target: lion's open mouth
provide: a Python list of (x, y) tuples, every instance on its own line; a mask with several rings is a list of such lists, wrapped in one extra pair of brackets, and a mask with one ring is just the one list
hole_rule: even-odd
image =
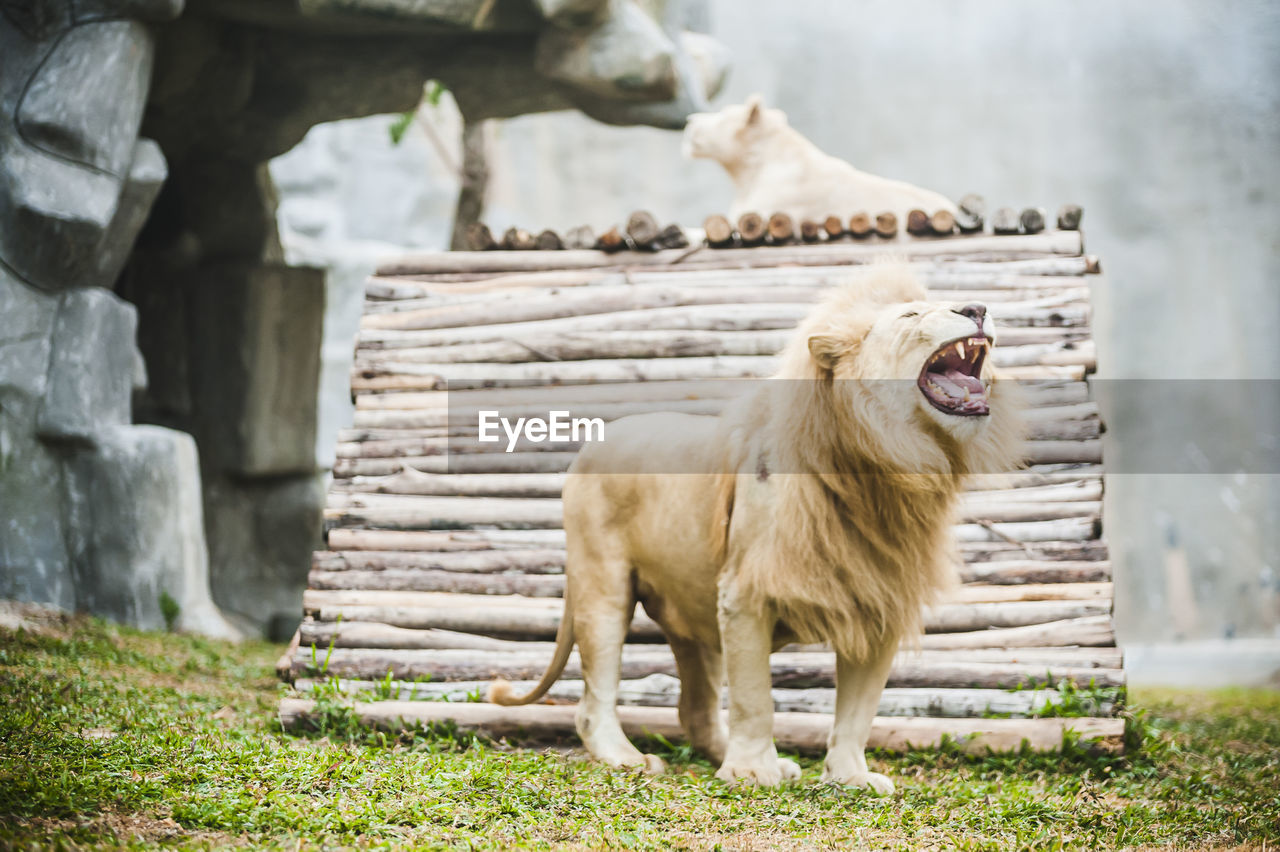
[(918, 385), (929, 403), (944, 413), (961, 416), (983, 416), (989, 414), (987, 389), (981, 378), (981, 370), (991, 343), (990, 338), (980, 334), (950, 341), (942, 346), (929, 357), (918, 379)]

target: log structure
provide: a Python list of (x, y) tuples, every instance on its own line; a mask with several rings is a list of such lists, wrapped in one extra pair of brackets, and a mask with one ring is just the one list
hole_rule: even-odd
[[(504, 709), (470, 700), (498, 675), (528, 685), (548, 666), (563, 604), (565, 559), (560, 494), (578, 443), (469, 443), (479, 411), (501, 407), (505, 417), (542, 416), (554, 405), (603, 422), (653, 409), (714, 415), (733, 398), (740, 379), (769, 376), (793, 328), (828, 287), (864, 274), (872, 261), (889, 253), (909, 262), (937, 301), (983, 301), (999, 325), (994, 363), (1006, 376), (1025, 380), (1029, 408), (1026, 470), (971, 481), (956, 519), (959, 587), (925, 615), (925, 634), (894, 659), (871, 742), (887, 749), (936, 745), (948, 736), (970, 749), (1058, 748), (1067, 729), (1111, 751), (1121, 744), (1124, 670), (1112, 625), (1112, 570), (1102, 532), (1102, 423), (1087, 382), (1097, 363), (1091, 336), (1090, 291), (1100, 279), (1079, 230), (1037, 230), (1035, 218), (997, 210), (994, 224), (1020, 234), (984, 235), (982, 199), (965, 198), (957, 215), (912, 211), (902, 236), (883, 217), (867, 214), (796, 223), (782, 216), (709, 217), (704, 246), (669, 248), (651, 215), (600, 237), (601, 251), (576, 248), (592, 237), (577, 233), (555, 252), (492, 249), (400, 258), (371, 278), (352, 377), (355, 422), (341, 434), (325, 512), (327, 549), (315, 554), (299, 636), (282, 667), (298, 692), (280, 705), (284, 724), (305, 724), (314, 685), (336, 677), (368, 724), (381, 726), (448, 721), (495, 736), (568, 737), (582, 684), (577, 653), (544, 704)], [(778, 744), (801, 751), (822, 750), (834, 705), (834, 654), (823, 646), (788, 646), (772, 656)], [(631, 731), (677, 736), (675, 663), (656, 624), (638, 607), (622, 662), (623, 723)], [(864, 239), (890, 225), (896, 240)], [(1057, 218), (1078, 227), (1076, 207)]]

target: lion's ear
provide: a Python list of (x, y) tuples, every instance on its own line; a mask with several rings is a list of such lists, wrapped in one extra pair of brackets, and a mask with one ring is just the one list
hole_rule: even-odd
[(809, 337), (807, 342), (810, 353), (814, 361), (820, 368), (830, 371), (834, 369), (840, 357), (844, 352), (846, 347), (840, 339), (834, 336), (821, 334), (814, 334)]
[(763, 110), (763, 97), (759, 94), (753, 94), (747, 100), (748, 113), (746, 121), (746, 125), (753, 125), (759, 123), (761, 119)]

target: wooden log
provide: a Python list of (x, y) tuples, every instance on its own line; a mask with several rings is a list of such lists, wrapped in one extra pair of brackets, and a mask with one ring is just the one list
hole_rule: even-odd
[(276, 660), (274, 668), (278, 678), (287, 683), (293, 683), (293, 659), (301, 645), (301, 629), (295, 631), (283, 654)]
[[(500, 639), (453, 631), (434, 629), (406, 629), (383, 624), (354, 622), (320, 623), (307, 618), (299, 628), (300, 646), (305, 654), (313, 646), (319, 651), (328, 647), (394, 650), (440, 650), (517, 651), (526, 650), (531, 643)], [(296, 648), (293, 657), (299, 657)]]
[(534, 236), (524, 229), (513, 227), (505, 231), (502, 242), (502, 248), (509, 251), (525, 251), (537, 248)]
[(734, 243), (734, 231), (733, 226), (725, 216), (718, 214), (714, 214), (704, 219), (703, 228), (707, 244), (715, 248), (730, 246)]
[[(429, 275), (434, 281), (461, 274), (464, 280), (509, 272), (593, 270), (660, 269), (677, 265), (685, 269), (728, 269), (756, 264), (764, 259), (754, 248), (735, 248), (693, 256), (684, 251), (656, 252), (632, 257), (616, 258), (593, 251), (562, 252), (555, 255), (530, 255), (524, 252), (438, 252), (407, 256), (379, 267), (378, 275), (388, 278)], [(937, 242), (923, 241), (905, 246), (886, 247), (880, 244), (826, 243), (812, 247), (805, 243), (768, 252), (768, 265), (826, 266), (862, 265), (888, 253), (902, 258), (961, 257), (970, 264), (1010, 262), (1055, 257), (1079, 257), (1083, 255), (1083, 234), (1064, 229), (1024, 236), (1015, 241), (975, 234), (960, 241)]]
[(1080, 220), (1084, 219), (1084, 209), (1078, 205), (1062, 205), (1057, 212), (1057, 226), (1063, 230), (1080, 230)]
[(489, 251), (497, 248), (498, 244), (488, 226), (481, 222), (472, 222), (465, 228), (465, 240), (469, 251)]
[[(801, 238), (804, 242), (809, 243), (819, 242), (823, 236), (824, 232), (822, 224), (812, 219), (804, 219), (800, 222), (799, 229)], [(838, 223), (838, 219), (834, 220)]]
[(370, 590), (444, 592), (487, 595), (521, 595), (533, 597), (562, 597), (564, 592), (564, 577), (555, 575), (490, 574), (472, 574), (414, 569), (389, 569), (373, 571), (357, 571), (353, 570), (333, 572), (313, 571), (309, 573), (308, 588), (318, 590)]
[(737, 230), (741, 243), (746, 246), (754, 246), (762, 244), (767, 234), (767, 226), (765, 221), (759, 214), (752, 212), (742, 214), (737, 223)]
[[(893, 682), (926, 679), (930, 668), (956, 680), (955, 668), (971, 665), (1024, 665), (1077, 670), (1119, 670), (1123, 664), (1123, 651), (1106, 643), (1111, 625), (1085, 624), (1101, 617), (1059, 623), (1060, 633), (1049, 633), (1038, 626), (987, 630), (955, 634), (933, 634), (923, 637), (924, 648), (908, 639), (895, 656)], [(413, 629), (378, 623), (349, 621), (317, 621), (304, 617), (293, 652), (301, 666), (312, 666), (311, 649), (337, 648), (396, 651), (433, 650), (478, 650), (508, 654), (508, 665), (551, 660), (556, 649), (553, 641), (521, 641), (433, 628)], [(779, 684), (834, 684), (834, 654), (828, 645), (789, 645), (771, 655), (771, 664), (777, 672)], [(674, 663), (664, 640), (634, 646), (629, 653), (634, 671), (643, 668), (674, 674)], [(447, 659), (460, 679), (489, 661), (479, 655), (456, 654)], [(353, 657), (367, 671), (368, 660), (383, 661), (391, 655), (367, 654)], [(1005, 682), (1009, 678), (983, 669), (978, 672), (988, 682)], [(1016, 644), (1028, 638), (1041, 638), (1055, 644), (1028, 646)], [(1086, 643), (1071, 643), (1074, 638), (1086, 639)]]
[(913, 209), (908, 212), (906, 223), (906, 229), (908, 233), (914, 236), (926, 236), (932, 233), (929, 214), (920, 209)]
[(431, 456), (401, 459), (339, 459), (334, 464), (333, 475), (338, 478), (386, 475), (400, 471), (406, 464), (422, 471), (434, 473), (558, 473), (567, 470), (577, 452), (533, 452), (526, 453)]
[[(383, 277), (462, 274), (471, 275), (508, 272), (557, 271), (616, 268), (662, 267), (677, 264), (683, 269), (700, 268), (706, 269), (738, 267), (759, 261), (760, 253), (744, 248), (687, 257), (685, 251), (660, 252), (618, 259), (592, 251), (565, 252), (552, 255), (517, 252), (436, 252), (406, 256), (379, 266), (376, 274)], [(942, 242), (928, 241), (893, 247), (892, 252), (906, 259), (936, 257), (961, 257), (968, 262), (1001, 262), (1058, 256), (1077, 257), (1083, 255), (1083, 238), (1079, 231), (1052, 231), (1036, 235), (1025, 235), (1015, 241), (976, 235), (960, 240)], [(837, 242), (832, 244), (794, 246), (772, 251), (768, 254), (770, 265), (790, 264), (818, 266), (868, 263), (885, 253), (884, 246)]]
[[(315, 570), (310, 571), (308, 589), (321, 590), (446, 592), (474, 595), (520, 595), (528, 597), (564, 597), (564, 576), (547, 574), (471, 573), (415, 568), (382, 568), (370, 571), (352, 570), (331, 571)], [(949, 602), (972, 603), (976, 602), (995, 603), (1003, 602), (1083, 600), (1110, 600), (1113, 592), (1109, 582), (1082, 583), (1055, 582), (1051, 583), (1026, 583), (1014, 585), (971, 584), (958, 587), (946, 598)]]
[(1113, 585), (1109, 582), (1054, 582), (1050, 583), (1028, 583), (1016, 585), (972, 584), (957, 587), (945, 597), (948, 602), (967, 603), (979, 602), (992, 603), (1026, 601), (1071, 600), (1087, 600), (1110, 601), (1113, 597)]
[(365, 287), (366, 311), (379, 310), (385, 307), (398, 307), (400, 303), (410, 299), (418, 299), (427, 295), (427, 291), (417, 284), (393, 279), (381, 279), (372, 277), (367, 280)]
[[(707, 356), (683, 358), (627, 358), (509, 364), (478, 363), (442, 365), (391, 362), (363, 366), (353, 373), (351, 385), (354, 392), (369, 390), (517, 387), (538, 383), (553, 385), (565, 383), (601, 383), (663, 381), (702, 379), (765, 378), (776, 370), (776, 359), (771, 356)], [(1041, 378), (1071, 377), (1070, 367), (1039, 368)], [(1010, 378), (1032, 378), (1024, 373), (1021, 377), (1013, 373)], [(1010, 372), (1017, 370), (1025, 371), (1032, 368), (1009, 368)]]
[(954, 214), (950, 211), (946, 209), (940, 209), (933, 213), (930, 219), (930, 228), (935, 235), (942, 236), (948, 236), (952, 235), (956, 227), (956, 219)]
[[(1029, 749), (1048, 752), (1060, 750), (1066, 734), (1100, 752), (1117, 753), (1123, 750), (1124, 719), (1100, 718), (978, 719), (897, 718), (875, 717), (867, 743), (870, 748), (899, 752), (940, 747), (945, 740), (974, 755)], [(447, 722), (495, 739), (520, 737), (530, 741), (558, 740), (573, 735), (576, 707), (564, 705), (535, 705), (508, 707), (478, 703), (380, 701), (354, 704), (352, 710), (363, 725), (396, 731), (415, 725), (430, 725)], [(830, 715), (818, 713), (778, 713), (774, 720), (774, 737), (779, 749), (816, 754), (825, 751), (832, 723)], [(674, 741), (684, 740), (675, 710), (669, 708), (620, 706), (619, 717), (625, 733), (633, 737), (657, 734)], [(284, 697), (279, 706), (278, 719), (285, 730), (298, 730), (312, 726), (313, 701)]]
[(561, 501), (548, 499), (419, 497), (413, 496), (333, 493), (329, 495), (324, 514), (327, 523), (336, 526), (357, 526), (373, 529), (410, 530), (455, 529), (477, 526), (492, 526), (501, 529), (556, 529), (562, 525)]
[(1109, 615), (1112, 601), (1035, 601), (1007, 603), (947, 604), (931, 607), (926, 618), (927, 633), (952, 633), (983, 629), (989, 627), (1018, 627), (1090, 616)]
[(563, 250), (565, 247), (559, 235), (554, 230), (546, 229), (539, 233), (535, 239), (535, 246), (538, 250), (551, 251)]
[[(330, 573), (354, 571), (363, 575), (384, 570), (477, 573), (561, 574), (564, 568), (565, 556), (564, 550), (478, 550), (430, 551), (363, 550), (319, 551), (313, 555), (312, 564), (315, 571)], [(1052, 561), (1027, 559), (961, 563), (958, 574), (964, 583), (998, 585), (1029, 586), (1036, 584), (1086, 584), (1110, 581), (1111, 567), (1109, 561)], [(362, 588), (353, 580), (332, 588)]]
[(648, 251), (655, 250), (657, 238), (661, 230), (656, 219), (648, 211), (634, 211), (629, 218), (626, 227), (626, 231), (636, 249)]
[(850, 218), (847, 230), (848, 234), (857, 239), (862, 239), (870, 236), (873, 232), (875, 228), (875, 223), (869, 214), (865, 212), (859, 212), (853, 214)]
[(429, 474), (409, 468), (384, 477), (357, 477), (335, 486), (347, 491), (392, 494), (407, 494), (480, 497), (559, 497), (565, 478), (564, 474), (527, 474), (451, 475)]
[[(465, 681), (495, 678), (526, 680), (539, 678), (552, 657), (548, 643), (515, 643), (539, 645), (538, 650), (520, 651), (462, 649), (414, 649), (322, 648), (318, 645), (301, 648), (294, 658), (292, 670), (295, 677), (328, 674), (344, 678), (371, 679), (389, 676), (400, 680)], [(1122, 669), (1040, 663), (942, 660), (954, 654), (950, 652), (926, 660), (899, 654), (888, 674), (889, 688), (959, 688), (1014, 689), (1047, 686), (1065, 680), (1077, 686), (1123, 687), (1124, 677)], [(781, 652), (771, 655), (772, 683), (777, 688), (809, 688), (834, 686), (836, 657), (831, 652)], [(674, 659), (666, 645), (630, 645), (622, 649), (621, 678), (634, 679), (656, 674), (676, 675)], [(575, 650), (568, 659), (563, 677), (576, 680), (583, 676), (579, 656)]]
[[(427, 474), (408, 467), (396, 473), (380, 477), (357, 477), (334, 485), (335, 491), (348, 492), (437, 496), (486, 497), (559, 497), (565, 480), (564, 474), (511, 474), (454, 475)], [(962, 500), (963, 509), (971, 517), (981, 517), (984, 510), (992, 506), (1024, 505), (1028, 503), (1075, 502), (1098, 502), (1102, 496), (1101, 481), (1097, 477), (1042, 485), (1026, 485), (1022, 487), (1006, 487), (1005, 477), (993, 477), (992, 487), (985, 490), (970, 490)], [(1024, 478), (1024, 474), (1013, 474), (1018, 479)]]
[(615, 253), (627, 249), (628, 247), (627, 239), (621, 231), (616, 226), (610, 228), (599, 236), (595, 247), (600, 251), (608, 253)]
[(922, 648), (936, 650), (966, 648), (1005, 648), (1036, 647), (1048, 645), (1068, 645), (1084, 647), (1114, 647), (1115, 637), (1111, 616), (1106, 614), (1096, 614), (1031, 625), (1001, 628), (976, 629), (971, 631), (928, 634), (921, 640)]
[[(360, 427), (339, 431), (339, 457), (398, 457), (450, 453), (454, 454), (508, 450), (506, 441), (487, 447), (476, 444), (477, 424), (480, 414), (484, 409), (459, 404), (447, 411), (427, 411), (395, 417), (382, 417), (375, 425), (387, 428), (372, 428), (366, 421)], [(526, 405), (502, 405), (502, 414), (510, 419), (548, 416), (548, 411), (567, 410), (566, 417), (611, 422), (625, 416), (658, 412), (677, 412), (702, 415), (719, 415), (730, 399), (682, 399), (653, 402), (617, 403), (586, 403), (567, 407), (555, 397), (555, 384), (538, 386), (548, 389), (544, 402)], [(1096, 414), (1086, 417), (1029, 417), (1029, 439), (1035, 441), (1082, 441), (1097, 438), (1101, 433), (1101, 422)], [(580, 441), (559, 445), (561, 450), (580, 449)], [(1044, 408), (1034, 412), (1053, 415), (1058, 409)], [(397, 442), (385, 445), (386, 452), (379, 451), (387, 440)], [(521, 447), (527, 439), (522, 437), (516, 445)], [(373, 445), (356, 448), (352, 443)], [(552, 448), (531, 446), (532, 450)], [(466, 439), (451, 442), (450, 437)]]
[(731, 305), (747, 303), (809, 301), (817, 297), (821, 287), (760, 287), (679, 289), (672, 287), (611, 287), (582, 292), (573, 291), (532, 295), (512, 303), (444, 305), (438, 308), (365, 316), (362, 321), (362, 332), (372, 329), (438, 329), (565, 318), (580, 318), (586, 315), (636, 311), (654, 308), (700, 305)]
[(1020, 544), (1030, 548), (1030, 552), (1039, 555), (1032, 545), (1041, 541), (1062, 541), (1097, 539), (1100, 532), (1100, 519), (1096, 516), (1043, 521), (997, 523), (987, 522), (957, 525), (954, 529), (957, 539), (962, 542), (977, 541), (1003, 541)]
[(828, 241), (837, 240), (844, 236), (845, 232), (845, 228), (842, 220), (839, 216), (833, 215), (829, 215), (823, 220), (822, 227)]
[[(679, 331), (675, 330), (615, 331), (586, 331), (569, 334), (503, 335), (500, 339), (481, 343), (457, 344), (397, 349), (390, 353), (377, 350), (358, 354), (361, 364), (393, 359), (398, 362), (461, 363), (512, 363), (553, 360), (591, 360), (605, 358), (641, 358), (734, 355), (772, 355), (780, 351), (795, 333), (790, 329), (756, 331)], [(1048, 345), (1040, 350), (1046, 353), (1062, 350), (1063, 346)]]
[(1045, 211), (1041, 208), (1026, 208), (1021, 213), (1019, 219), (1023, 232), (1027, 234), (1037, 234), (1044, 230), (1045, 226)]
[(1102, 443), (1100, 439), (1077, 441), (1035, 441), (1027, 445), (1028, 460), (1034, 464), (1056, 464), (1065, 463), (1088, 464), (1102, 464)]
[(519, 550), (527, 549), (523, 546), (505, 545), (500, 537), (484, 536), (466, 531), (444, 531), (436, 532), (402, 531), (330, 530), (326, 536), (328, 545), (335, 550), (350, 551), (368, 550), (383, 551), (457, 552), (462, 551)]
[(689, 244), (689, 239), (684, 230), (677, 224), (671, 223), (660, 231), (655, 241), (655, 250), (670, 250), (687, 248)]
[[(471, 497), (559, 497), (565, 480), (565, 474), (511, 474), (453, 475), (430, 474), (407, 468), (391, 475), (379, 477), (358, 477), (334, 485), (336, 492)], [(1029, 503), (1042, 504), (1056, 502), (1096, 502), (1102, 499), (1102, 484), (1097, 476), (1040, 485), (1022, 482), (1028, 475), (1018, 473), (991, 477), (989, 488), (970, 489), (962, 499), (962, 509), (969, 517), (981, 517), (993, 507), (1024, 506)], [(1019, 484), (1024, 487), (1006, 487)]]
[(564, 237), (564, 247), (569, 250), (581, 250), (594, 249), (597, 239), (593, 229), (588, 225), (579, 225), (568, 230)]
[(974, 194), (968, 194), (961, 198), (957, 205), (956, 225), (963, 234), (979, 233), (983, 231), (986, 208), (985, 201), (982, 196)]
[[(333, 573), (345, 571), (356, 571), (364, 574), (386, 570), (415, 571), (440, 571), (471, 574), (509, 574), (517, 571), (520, 575), (562, 574), (565, 563), (565, 551), (561, 549), (531, 549), (483, 550), (478, 548), (452, 551), (426, 550), (334, 550), (318, 551), (313, 554), (312, 565), (314, 571)], [(371, 535), (380, 531), (358, 530), (363, 534)], [(330, 534), (331, 538), (340, 530), (333, 530)], [(999, 575), (993, 571), (988, 575)]]
[[(532, 384), (603, 383), (721, 379), (765, 378), (773, 375), (778, 365), (775, 355), (711, 355), (681, 357), (606, 358), (505, 363), (479, 362), (439, 364), (391, 360), (363, 361), (353, 370), (351, 386), (355, 392), (380, 390), (498, 388), (508, 386), (527, 387)], [(1014, 365), (1000, 368), (1000, 375), (1006, 379), (1022, 381), (1081, 381), (1085, 374), (1085, 365)]]
[(1083, 215), (1083, 209), (1079, 205), (1071, 204), (1065, 204), (1059, 210), (1057, 216), (1057, 224), (1059, 229), (1066, 230), (1079, 230)]
[(1021, 226), (1018, 214), (1013, 208), (1003, 207), (996, 210), (992, 218), (992, 230), (997, 235), (1019, 235)]
[[(505, 635), (547, 638), (555, 635), (562, 603), (559, 599), (522, 598), (517, 596), (478, 595), (426, 592), (341, 591), (304, 591), (303, 611), (321, 621), (347, 620), (382, 623), (415, 628), (435, 627), (489, 635)], [(941, 604), (930, 608), (925, 619), (927, 633), (963, 632), (991, 627), (1015, 627), (1110, 613), (1110, 601), (1081, 601), (1028, 601), (1003, 603)], [(656, 624), (643, 615), (632, 622), (632, 633), (639, 637), (662, 638)]]
[(770, 216), (766, 225), (766, 229), (770, 245), (785, 245), (793, 241), (795, 234), (795, 226), (791, 217), (784, 213), (776, 212)]
[(958, 573), (963, 583), (1015, 584), (1098, 582), (1108, 581), (1112, 578), (1111, 565), (1109, 561), (1085, 562), (1062, 562), (1025, 560), (976, 563), (963, 563)]
[(876, 234), (881, 237), (887, 239), (893, 238), (897, 235), (898, 227), (897, 215), (892, 212), (886, 211), (878, 214), (875, 218), (875, 224), (874, 229)]
[[(402, 570), (444, 571), (470, 573), (560, 574), (564, 571), (565, 551), (552, 549), (488, 550), (484, 543), (465, 550), (337, 550), (316, 552), (312, 559), (313, 569), (324, 572)], [(1089, 583), (1110, 581), (1111, 565), (1106, 560), (1086, 561), (1011, 559), (1005, 560), (963, 562), (958, 569), (962, 581), (968, 583), (1017, 585), (1022, 584)], [(330, 537), (340, 533), (355, 533), (369, 538), (371, 546), (390, 547), (394, 542), (383, 544), (374, 537), (379, 533), (392, 536), (392, 531), (362, 530), (331, 530)], [(431, 541), (423, 545), (438, 548), (439, 542)], [(339, 542), (344, 548), (350, 542)]]
[[(662, 401), (682, 399), (726, 399), (741, 395), (744, 386), (737, 380), (703, 379), (644, 383), (626, 382), (565, 386), (554, 390), (554, 398), (546, 387), (409, 392), (366, 396), (357, 399), (357, 408), (364, 410), (437, 410), (447, 412), (453, 408), (466, 409), (522, 404), (545, 404), (551, 400), (559, 405), (616, 401)], [(1028, 384), (1024, 389), (1032, 405), (1067, 405), (1087, 401), (1089, 388), (1082, 382), (1046, 381)]]
[[(931, 662), (965, 661), (964, 652), (1000, 652), (999, 656), (977, 658), (977, 662), (996, 662), (1020, 660), (1034, 664), (1066, 665), (1076, 668), (1121, 668), (1122, 654), (1114, 645), (1114, 634), (1110, 616), (1092, 616), (1032, 626), (978, 630), (969, 632), (929, 634), (919, 639), (922, 650), (916, 660), (928, 658)], [(524, 653), (550, 661), (555, 643), (504, 639), (436, 628), (415, 629), (370, 622), (319, 622), (306, 617), (294, 638), (300, 643), (291, 646), (287, 663), (292, 674), (295, 658), (306, 667), (310, 648), (325, 649), (329, 647), (398, 650), (430, 650), (465, 649)], [(1095, 649), (1097, 653), (1083, 654), (1081, 648)], [(1055, 651), (1063, 651), (1060, 657), (1044, 656)]]
[(414, 532), (347, 530), (331, 530), (326, 533), (326, 543), (335, 550), (393, 550), (416, 551), (441, 551), (490, 550), (492, 546), (471, 536), (445, 532)]
[[(398, 348), (394, 350), (360, 350), (357, 354), (358, 369), (385, 363), (518, 363), (534, 361), (592, 360), (614, 358), (659, 358), (737, 355), (769, 356), (779, 353), (794, 336), (794, 329), (725, 331), (704, 330), (588, 331), (567, 334), (505, 335), (486, 342)], [(1096, 364), (1096, 352), (1091, 341), (1062, 340), (1058, 342), (1020, 346), (1000, 344), (992, 351), (995, 366), (1092, 366)]]
[[(1027, 718), (1061, 705), (1064, 696), (1053, 689), (1027, 690), (888, 688), (881, 693), (877, 715), (888, 717), (970, 718), (983, 717)], [(387, 693), (387, 700), (470, 702), (485, 696), (492, 681), (418, 682), (299, 678), (294, 689), (305, 695), (321, 688), (327, 691), (335, 688), (346, 697), (357, 698), (362, 693)], [(620, 681), (618, 692), (619, 704), (625, 706), (676, 707), (681, 686), (677, 678), (660, 673), (637, 679)], [(826, 688), (772, 689), (775, 712), (833, 713), (835, 705), (835, 690)], [(548, 690), (546, 704), (559, 704), (581, 701), (584, 681), (561, 679)], [(1112, 715), (1117, 707), (1113, 701), (1103, 701), (1090, 708), (1089, 716), (1104, 717)], [(517, 681), (510, 684), (518, 695), (534, 689), (536, 681)]]
[[(432, 524), (442, 528), (455, 529), (475, 525), (494, 525), (500, 528), (555, 528), (562, 522), (561, 500), (549, 498), (513, 498), (454, 496), (429, 496), (340, 492), (330, 493), (325, 510), (325, 516), (346, 525), (363, 521), (382, 529), (430, 529)], [(1019, 504), (1000, 501), (982, 501), (962, 505), (961, 520), (968, 523), (980, 521), (1005, 525), (1028, 525), (1038, 521), (1051, 525), (1047, 534), (1066, 529), (1064, 523), (1070, 521), (1093, 521), (1101, 515), (1101, 503), (1088, 501)]]
[[(869, 270), (859, 267), (851, 270), (827, 267), (789, 267), (768, 271), (768, 276), (757, 275), (761, 270), (743, 270), (737, 275), (726, 274), (726, 270), (705, 270), (705, 274), (674, 275), (670, 273), (594, 276), (591, 272), (552, 279), (541, 273), (501, 277), (512, 280), (510, 288), (488, 280), (477, 282), (475, 289), (433, 293), (417, 299), (370, 302), (365, 314), (400, 314), (446, 308), (454, 311), (483, 304), (500, 310), (525, 298), (572, 289), (578, 294), (599, 295), (617, 291), (619, 287), (670, 287), (674, 282), (686, 287), (758, 290), (760, 285), (782, 286), (804, 298), (817, 295), (827, 288), (857, 280), (869, 274)], [(945, 271), (921, 271), (919, 277), (934, 291), (927, 298), (931, 301), (954, 301), (956, 290), (966, 291), (963, 298), (988, 302), (1011, 302), (1052, 299), (1062, 302), (1087, 300), (1089, 293), (1087, 284), (1075, 277), (1055, 277), (985, 272)]]
[[(1035, 560), (1054, 561), (1104, 561), (1109, 558), (1107, 544), (1099, 540), (1082, 539), (1067, 541), (1046, 541), (1036, 542), (1032, 551)], [(966, 564), (994, 563), (1025, 560), (1033, 557), (1027, 544), (994, 539), (996, 540), (959, 542), (959, 550)]]
[[(409, 330), (387, 329), (367, 329), (360, 334), (359, 352), (364, 357), (380, 351), (393, 358), (396, 350), (494, 342), (527, 335), (537, 337), (591, 335), (632, 331), (669, 331), (676, 332), (793, 330), (797, 322), (813, 309), (811, 305), (777, 303), (661, 308), (490, 325), (477, 325), (449, 328)], [(1080, 345), (1090, 334), (1088, 327), (1008, 326), (999, 330), (999, 349), (1023, 345)]]
[[(530, 475), (526, 473), (481, 475), (436, 475), (408, 468), (388, 476), (359, 478), (335, 486), (335, 495), (421, 495), (442, 498), (558, 498), (564, 483), (564, 475)], [(961, 517), (968, 519), (1045, 519), (1092, 516), (1100, 511), (1102, 487), (1096, 477), (1077, 481), (1066, 481), (1059, 484), (1006, 487), (996, 490), (969, 490), (960, 501)], [(991, 478), (1003, 486), (1007, 477), (1023, 478), (1023, 472)], [(342, 506), (350, 502), (344, 496)]]

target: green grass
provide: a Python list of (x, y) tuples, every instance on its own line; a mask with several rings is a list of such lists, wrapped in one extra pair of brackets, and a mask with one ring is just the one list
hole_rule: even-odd
[(1148, 693), (1129, 696), (1139, 748), (1122, 758), (1101, 758), (1073, 748), (1064, 756), (1024, 755), (978, 758), (947, 751), (876, 757), (876, 768), (895, 777), (900, 792), (885, 799), (817, 784), (818, 762), (804, 759), (804, 782), (769, 791), (729, 789), (712, 778), (712, 768), (677, 745), (652, 744), (672, 764), (669, 774), (655, 778), (604, 770), (571, 752), (513, 749), (444, 730), (389, 735), (362, 731), (333, 703), (322, 731), (299, 737), (282, 732), (273, 717), (280, 690), (271, 669), (280, 647), (259, 643), (236, 645), (168, 634), (143, 633), (76, 618), (39, 632), (0, 632), (0, 848), (75, 848), (92, 845), (317, 848), (667, 847), (772, 849), (824, 847), (981, 849), (1272, 846), (1280, 842), (1280, 694), (1243, 691), (1198, 695)]

